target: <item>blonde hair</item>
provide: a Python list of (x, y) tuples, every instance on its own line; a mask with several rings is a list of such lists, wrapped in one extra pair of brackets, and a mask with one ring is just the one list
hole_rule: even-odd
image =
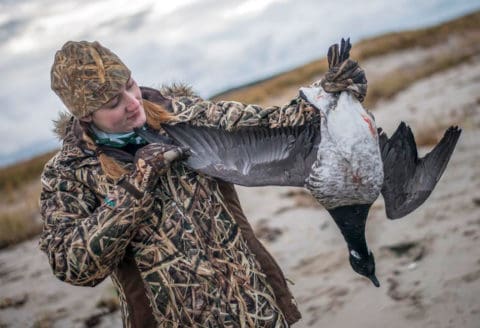
[(113, 180), (117, 180), (119, 179), (128, 172), (121, 164), (111, 157), (110, 157), (104, 153), (99, 153), (98, 156), (103, 172), (105, 173), (107, 177)]
[(157, 130), (161, 129), (161, 124), (167, 122), (175, 121), (175, 116), (161, 105), (152, 102), (145, 99), (143, 99), (143, 105), (145, 112), (147, 120), (147, 124), (151, 127)]

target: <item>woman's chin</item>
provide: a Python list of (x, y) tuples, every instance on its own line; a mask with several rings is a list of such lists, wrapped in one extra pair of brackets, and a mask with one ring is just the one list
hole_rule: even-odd
[(136, 128), (142, 127), (146, 122), (146, 120), (145, 116), (140, 115), (132, 124), (132, 126), (131, 124), (132, 130)]

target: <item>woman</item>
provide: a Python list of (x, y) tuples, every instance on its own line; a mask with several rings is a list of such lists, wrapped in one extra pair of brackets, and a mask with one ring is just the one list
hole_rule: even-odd
[[(134, 127), (162, 134), (161, 123), (188, 122), (192, 124), (213, 126), (229, 130), (253, 125), (276, 126), (300, 125), (315, 116), (313, 108), (298, 97), (285, 106), (265, 108), (233, 102), (212, 102), (203, 100), (184, 87), (164, 88), (160, 90), (138, 87), (129, 70), (115, 54), (98, 43), (68, 41), (56, 54), (51, 73), (52, 88), (70, 111), (56, 122), (56, 130), (63, 141), (62, 149), (46, 164), (42, 177), (41, 209), (45, 227), (41, 239), (41, 249), (47, 253), (54, 274), (63, 281), (79, 286), (94, 286), (110, 275), (119, 294), (124, 327), (287, 327), (301, 318), (279, 266), (256, 238), (242, 211), (235, 191), (232, 185), (192, 171), (179, 160), (188, 155), (184, 150), (170, 144), (148, 144), (133, 132)], [(366, 90), (363, 73), (357, 64), (355, 73), (362, 73), (361, 90)]]

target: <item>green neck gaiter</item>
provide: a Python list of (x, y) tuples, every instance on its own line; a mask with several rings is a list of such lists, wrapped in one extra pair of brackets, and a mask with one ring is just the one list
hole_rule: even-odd
[[(148, 144), (145, 140), (139, 136), (135, 132), (121, 133), (108, 133), (103, 131), (99, 129), (94, 125), (92, 123), (91, 127), (95, 140), (96, 144), (104, 145), (117, 148), (122, 148), (129, 144), (139, 145)], [(140, 129), (146, 130), (145, 125)]]

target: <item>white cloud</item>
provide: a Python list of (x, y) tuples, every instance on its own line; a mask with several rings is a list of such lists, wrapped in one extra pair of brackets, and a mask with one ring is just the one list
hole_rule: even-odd
[(249, 0), (245, 1), (239, 2), (237, 6), (227, 11), (222, 15), (226, 18), (234, 18), (238, 16), (245, 15), (252, 15), (260, 13), (267, 9), (271, 4), (276, 3), (284, 2), (284, 0)]

